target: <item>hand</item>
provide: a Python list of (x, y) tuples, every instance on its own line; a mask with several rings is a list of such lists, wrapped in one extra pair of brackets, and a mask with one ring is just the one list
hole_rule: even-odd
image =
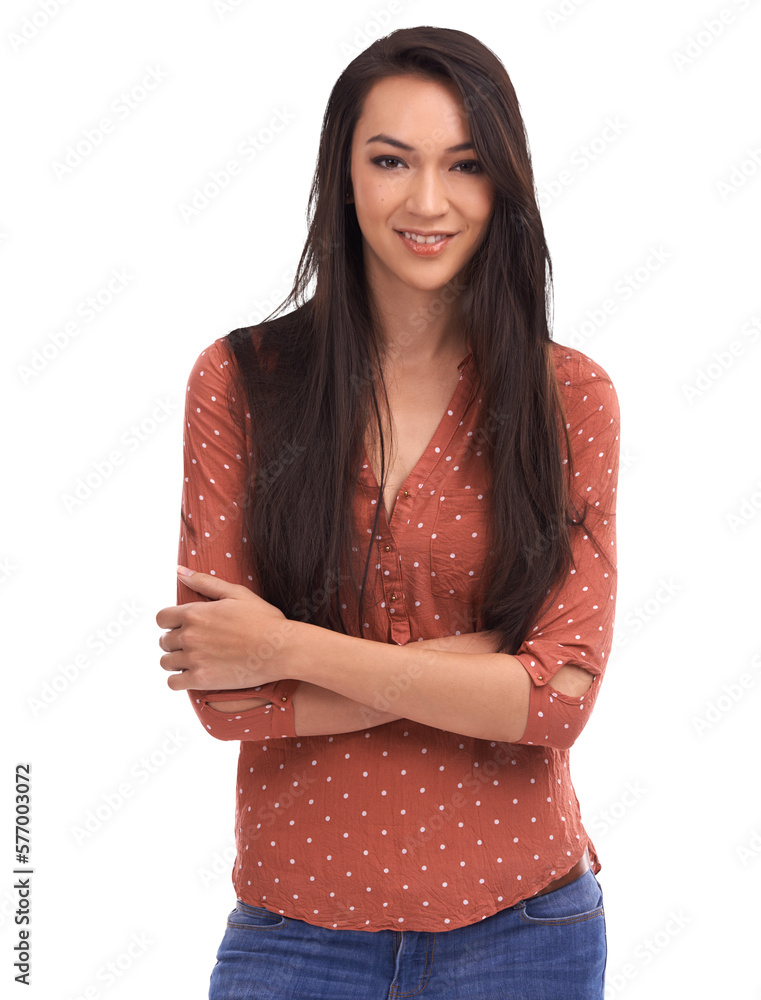
[(168, 678), (168, 686), (174, 690), (221, 690), (249, 688), (288, 677), (287, 661), (288, 643), (296, 629), (296, 624), (285, 617), (282, 612), (242, 585), (234, 584), (211, 575), (198, 572), (186, 575), (178, 568), (182, 582), (191, 589), (214, 600), (206, 602), (195, 602), (162, 609), (156, 616), (157, 626), (170, 630), (159, 639), (159, 646), (167, 652), (159, 661), (164, 670), (179, 671)]

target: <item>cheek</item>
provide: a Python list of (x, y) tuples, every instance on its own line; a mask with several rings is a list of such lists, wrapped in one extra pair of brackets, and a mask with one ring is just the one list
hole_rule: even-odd
[(393, 200), (393, 193), (385, 184), (374, 181), (361, 182), (355, 189), (354, 200), (355, 208), (360, 225), (385, 225)]
[(483, 226), (488, 223), (491, 217), (493, 209), (493, 199), (489, 198), (485, 198), (480, 202), (479, 209), (479, 217)]
[(365, 178), (361, 178), (356, 181), (354, 187), (354, 195), (358, 210), (365, 216), (372, 217), (377, 211), (378, 204), (381, 202), (383, 194), (382, 186), (375, 182)]
[(479, 219), (483, 226), (489, 221), (493, 210), (494, 202), (494, 191), (489, 185), (482, 190), (474, 197), (473, 206), (473, 217)]

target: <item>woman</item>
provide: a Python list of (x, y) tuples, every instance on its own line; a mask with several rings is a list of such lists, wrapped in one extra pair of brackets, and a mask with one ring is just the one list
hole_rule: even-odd
[(502, 63), (472, 36), (452, 29), (401, 29), (374, 43), (345, 69), (328, 99), (310, 205), (311, 224), (286, 314), (218, 339), (199, 355), (188, 382), (177, 605), (157, 614), (169, 687), (187, 691), (202, 725), (217, 739), (239, 740), (234, 885), (237, 896), (211, 978), (211, 998), (505, 997), (543, 1000), (602, 997), (606, 947), (599, 860), (582, 824), (567, 757), (594, 706), (611, 646), (615, 598), (615, 494), (618, 464), (618, 403), (608, 374), (585, 355), (550, 341), (546, 309), (551, 273), (519, 104)]

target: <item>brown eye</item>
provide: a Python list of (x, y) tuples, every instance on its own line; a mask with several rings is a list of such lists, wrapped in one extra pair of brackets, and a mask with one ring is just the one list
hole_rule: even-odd
[(480, 173), (480, 165), (474, 160), (469, 161), (462, 161), (454, 166), (457, 168), (469, 168), (464, 170), (460, 170), (460, 172), (467, 173)]
[(384, 156), (375, 158), (372, 162), (379, 166), (383, 167), (385, 169), (393, 169), (393, 167), (388, 167), (387, 165), (389, 162), (395, 165), (402, 162), (399, 158), (391, 156)]

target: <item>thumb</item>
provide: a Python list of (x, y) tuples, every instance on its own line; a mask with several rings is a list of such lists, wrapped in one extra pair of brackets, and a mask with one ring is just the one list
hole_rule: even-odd
[(193, 571), (183, 566), (177, 566), (177, 573), (180, 581), (193, 590), (208, 597), (218, 599), (237, 596), (237, 591), (241, 589), (239, 585), (231, 583), (215, 576), (197, 571)]

